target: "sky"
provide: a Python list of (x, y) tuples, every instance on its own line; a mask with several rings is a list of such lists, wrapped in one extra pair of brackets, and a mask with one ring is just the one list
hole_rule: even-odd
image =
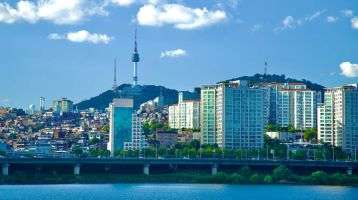
[(133, 50), (134, 28), (138, 28), (138, 46), (141, 59), (139, 66), (139, 84), (161, 85), (178, 90), (190, 90), (194, 87), (240, 76), (264, 73), (264, 62), (268, 61), (268, 73), (284, 74), (288, 77), (309, 80), (329, 87), (358, 82), (358, 1), (353, 0), (189, 0), (9, 0), (0, 0), (0, 106), (7, 106), (27, 108), (31, 103), (39, 107), (39, 97), (45, 97), (49, 106), (54, 99), (66, 97), (76, 102), (95, 96), (111, 88), (113, 83), (113, 59), (118, 58), (118, 83), (131, 83), (133, 69), (130, 59)]

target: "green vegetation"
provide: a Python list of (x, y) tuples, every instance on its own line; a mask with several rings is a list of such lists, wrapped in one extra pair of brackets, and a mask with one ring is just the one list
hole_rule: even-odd
[(237, 184), (283, 184), (287, 183), (292, 184), (332, 185), (358, 185), (358, 176), (354, 175), (348, 175), (340, 173), (328, 174), (322, 171), (316, 171), (307, 175), (299, 175), (295, 174), (284, 166), (279, 166), (271, 172), (254, 171), (248, 167), (243, 167), (237, 172), (233, 172), (229, 173), (221, 172), (213, 176), (206, 172), (195, 172), (179, 171), (174, 173), (162, 174), (155, 174), (147, 176), (140, 174), (116, 174), (114, 175), (109, 173), (97, 174), (81, 174), (80, 176), (76, 176), (68, 174), (58, 175), (60, 174), (44, 175), (33, 173), (18, 173), (8, 176), (0, 176), (0, 184), (59, 184), (82, 183), (214, 183)]
[(109, 133), (110, 129), (110, 128), (109, 124), (102, 126), (101, 129), (102, 132)]
[(309, 128), (305, 130), (304, 133), (304, 139), (307, 141), (311, 141), (315, 139), (317, 139), (317, 129), (313, 128)]
[(246, 80), (253, 84), (256, 83), (268, 82), (268, 83), (272, 82), (281, 83), (304, 83), (310, 89), (317, 91), (322, 91), (324, 90), (324, 86), (310, 82), (310, 81), (304, 79), (300, 80), (289, 78), (285, 77), (285, 75), (269, 74), (256, 74), (253, 76), (244, 76), (233, 79), (230, 80)]
[(92, 156), (97, 157), (108, 157), (110, 155), (110, 151), (105, 149), (97, 148), (92, 148), (89, 150), (89, 154)]
[(293, 125), (290, 125), (286, 127), (280, 127), (279, 125), (270, 123), (271, 124), (269, 124), (265, 127), (265, 131), (268, 132), (287, 132), (292, 133), (299, 132), (302, 130), (296, 130)]
[(151, 122), (147, 122), (143, 123), (143, 130), (145, 135), (156, 134), (154, 133), (158, 130), (170, 131), (174, 130), (170, 128), (168, 122), (164, 123), (160, 123), (156, 121), (149, 121)]

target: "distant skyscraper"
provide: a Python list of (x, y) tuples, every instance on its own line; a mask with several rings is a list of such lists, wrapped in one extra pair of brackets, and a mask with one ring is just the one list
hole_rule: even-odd
[(73, 112), (74, 108), (73, 102), (72, 101), (65, 98), (60, 99), (62, 100), (54, 100), (53, 103), (53, 107), (52, 107), (54, 112), (59, 113), (68, 113)]
[(133, 68), (134, 66), (133, 71), (133, 86), (136, 86), (138, 83), (138, 64), (140, 60), (139, 53), (138, 54), (137, 39), (137, 29), (135, 29), (135, 36), (134, 47), (134, 51), (132, 56)]
[(29, 104), (28, 113), (28, 114), (32, 114), (31, 115), (35, 113), (36, 109), (35, 110), (35, 105), (31, 104), (30, 106)]
[(40, 110), (41, 112), (45, 111), (46, 107), (45, 109), (45, 101), (46, 101), (44, 97), (40, 97)]
[(118, 60), (114, 59), (114, 75), (113, 86), (112, 87), (113, 91), (116, 91), (118, 86), (117, 83), (117, 61)]

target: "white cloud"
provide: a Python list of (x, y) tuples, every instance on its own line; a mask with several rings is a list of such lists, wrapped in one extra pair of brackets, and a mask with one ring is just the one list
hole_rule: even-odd
[(108, 44), (114, 38), (105, 34), (91, 33), (86, 30), (80, 30), (82, 31), (72, 32), (71, 32), (64, 34), (53, 33), (48, 36), (49, 39), (54, 40), (67, 40), (72, 42), (81, 43), (85, 42), (89, 43), (98, 44)]
[(287, 16), (282, 20), (281, 25), (275, 28), (274, 31), (277, 32), (289, 29), (294, 29), (298, 27), (299, 26), (309, 23), (311, 23), (316, 19), (323, 15), (326, 11), (327, 10), (320, 10), (322, 11), (318, 11), (304, 18), (299, 18), (297, 19), (292, 16)]
[(350, 62), (344, 62), (340, 64), (341, 74), (347, 77), (353, 78), (354, 77), (358, 77), (358, 64), (354, 64)]
[(352, 17), (354, 13), (353, 14), (353, 10), (347, 9), (346, 10), (342, 10), (341, 12), (344, 17)]
[(135, 0), (111, 0), (111, 2), (117, 5), (122, 6), (129, 6), (135, 3), (137, 1)]
[(353, 29), (358, 29), (358, 17), (353, 18), (351, 20), (351, 24)]
[(177, 4), (162, 4), (158, 5), (150, 4), (146, 4), (140, 8), (137, 14), (137, 20), (140, 25), (148, 26), (152, 26), (173, 25), (175, 28), (187, 30), (191, 29), (195, 29), (215, 24), (221, 22), (227, 18), (225, 11), (221, 10), (215, 10), (211, 11), (206, 8), (193, 8), (187, 7), (183, 5)]
[(161, 52), (161, 58), (168, 57), (176, 58), (179, 57), (186, 56), (187, 54), (187, 52), (185, 50), (181, 49), (177, 49), (173, 50), (170, 50)]
[(327, 18), (326, 18), (328, 23), (333, 23), (337, 22), (338, 18), (338, 17), (331, 16), (327, 16)]
[(319, 17), (327, 11), (325, 10), (320, 10), (322, 11), (318, 11), (311, 15), (305, 18), (306, 21), (310, 22)]
[(96, 15), (107, 15), (107, 13), (104, 9), (104, 4), (99, 2), (95, 0), (37, 0), (36, 2), (32, 1), (22, 0), (18, 1), (14, 7), (11, 6), (7, 3), (0, 3), (0, 22), (8, 23), (12, 23), (19, 22), (23, 21), (31, 23), (35, 23), (40, 20), (48, 21), (52, 22), (56, 24), (74, 24), (79, 22), (89, 16)]
[(294, 29), (298, 26), (302, 25), (302, 20), (298, 19), (293, 18), (295, 17), (290, 16), (286, 16), (281, 23), (281, 26), (276, 28), (275, 31), (280, 31), (288, 29)]

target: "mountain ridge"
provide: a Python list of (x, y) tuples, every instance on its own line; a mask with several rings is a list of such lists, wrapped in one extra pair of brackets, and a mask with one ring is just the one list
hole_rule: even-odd
[[(118, 86), (115, 91), (111, 90), (108, 90), (96, 96), (80, 102), (75, 105), (79, 110), (84, 110), (90, 108), (95, 108), (101, 110), (107, 108), (114, 98), (129, 97), (134, 99), (134, 107), (137, 108), (143, 103), (147, 101), (152, 100), (157, 97), (161, 95), (164, 97), (164, 105), (169, 105), (177, 103), (178, 97), (178, 90), (172, 89), (167, 88), (163, 86), (153, 85), (142, 85), (133, 87), (129, 84), (123, 84)], [(274, 74), (270, 75), (260, 74), (256, 74), (252, 76), (243, 76), (226, 80), (220, 82), (239, 80), (246, 80), (253, 84), (262, 82), (279, 83), (302, 83), (306, 84), (309, 89), (317, 91), (323, 91), (325, 87), (319, 84), (309, 81), (305, 79), (300, 80), (291, 78), (288, 78), (284, 75), (280, 75)]]

